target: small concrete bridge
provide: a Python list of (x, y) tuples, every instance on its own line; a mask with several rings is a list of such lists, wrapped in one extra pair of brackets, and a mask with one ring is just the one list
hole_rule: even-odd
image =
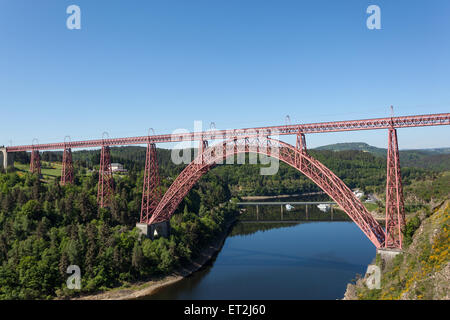
[(236, 204), (240, 206), (253, 205), (288, 205), (286, 204), (293, 205), (312, 205), (327, 204), (331, 205), (338, 204), (335, 202), (318, 201), (316, 202), (299, 202), (291, 201), (293, 202), (286, 201), (274, 202), (270, 202), (266, 201), (268, 202), (239, 202)]
[[(283, 217), (284, 211), (283, 207), (287, 205), (305, 205), (306, 220), (308, 220), (308, 205), (319, 205), (321, 204), (330, 205), (331, 213), (332, 218), (333, 216), (333, 205), (337, 204), (336, 202), (326, 201), (320, 201), (312, 202), (314, 201), (306, 202), (300, 202), (296, 201), (290, 202), (286, 201), (272, 202), (266, 201), (268, 202), (238, 202), (237, 205), (240, 206), (256, 206), (256, 214), (257, 220), (255, 221), (260, 221), (259, 218), (259, 206), (280, 206), (280, 217), (281, 221), (283, 221)], [(291, 211), (287, 209), (286, 209), (286, 211)]]

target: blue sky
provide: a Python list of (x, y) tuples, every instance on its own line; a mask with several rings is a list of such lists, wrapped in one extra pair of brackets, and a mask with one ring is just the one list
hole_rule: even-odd
[[(301, 123), (381, 117), (390, 115), (389, 106), (394, 105), (396, 115), (422, 114), (450, 112), (450, 0), (420, 1), (374, 1), (200, 0), (120, 1), (48, 0), (44, 1), (0, 0), (0, 144), (30, 144), (34, 137), (41, 143), (61, 141), (69, 134), (72, 140), (101, 138), (102, 132), (107, 131), (110, 137), (145, 135), (151, 126), (158, 133), (169, 133), (178, 128), (193, 130), (194, 120), (202, 120), (208, 129), (210, 122), (215, 122), (217, 128), (222, 129), (284, 124), (286, 115), (290, 115), (291, 123)], [(398, 132), (400, 148), (450, 147), (450, 127), (403, 129)], [(364, 141), (379, 147), (387, 147), (387, 132), (383, 131), (307, 135), (309, 147), (339, 142)], [(71, 3), (81, 7), (81, 30), (67, 30), (66, 25), (66, 9)], [(381, 30), (370, 30), (366, 28), (367, 8), (371, 3), (381, 7)]]

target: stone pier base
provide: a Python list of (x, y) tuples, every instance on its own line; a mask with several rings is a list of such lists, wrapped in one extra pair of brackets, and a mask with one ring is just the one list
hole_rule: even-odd
[(2, 168), (6, 170), (7, 172), (8, 168), (14, 168), (14, 153), (8, 153), (6, 150), (6, 148), (0, 148), (1, 153), (2, 151), (3, 161), (1, 162), (2, 164)]
[(403, 254), (403, 251), (399, 249), (377, 248), (377, 254), (380, 256), (382, 265), (382, 269), (384, 270), (387, 265), (391, 264), (393, 260), (397, 255), (402, 254)]
[(160, 237), (163, 237), (168, 238), (170, 235), (170, 221), (163, 221), (163, 222), (151, 224), (152, 225), (148, 225), (144, 223), (138, 223), (137, 222), (136, 227), (140, 230), (141, 234), (148, 238), (152, 239)]

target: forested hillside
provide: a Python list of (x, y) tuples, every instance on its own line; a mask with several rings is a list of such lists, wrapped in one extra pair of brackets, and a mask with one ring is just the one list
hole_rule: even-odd
[[(96, 202), (98, 174), (99, 150), (73, 152), (76, 179), (74, 185), (60, 186), (58, 176), (44, 175), (40, 178), (27, 172), (29, 155), (25, 153), (16, 154), (17, 172), (0, 173), (0, 299), (28, 299), (62, 297), (78, 294), (76, 290), (68, 290), (65, 283), (67, 266), (74, 264), (80, 266), (82, 273), (82, 292), (94, 292), (169, 273), (176, 268), (194, 257), (199, 250), (221, 231), (238, 209), (229, 201), (232, 197), (248, 195), (276, 195), (319, 191), (318, 187), (293, 168), (281, 163), (279, 172), (272, 176), (263, 176), (259, 174), (260, 165), (219, 165), (206, 174), (182, 202), (171, 220), (172, 234), (169, 239), (141, 239), (134, 225), (139, 219), (145, 155), (145, 148), (139, 147), (111, 148), (112, 161), (123, 163), (129, 174), (114, 175), (115, 185), (115, 198), (110, 208), (99, 209)], [(311, 150), (310, 153), (334, 172), (350, 187), (383, 194), (385, 186), (386, 161), (381, 157), (362, 151), (347, 151)], [(448, 173), (425, 169), (402, 167), (402, 174), (407, 198), (420, 202), (426, 202), (449, 193), (450, 186)], [(158, 149), (158, 157), (163, 193), (186, 165), (174, 165), (170, 158), (170, 150)], [(61, 160), (61, 153), (45, 152), (40, 156), (46, 167), (56, 166)]]
[[(432, 149), (400, 150), (400, 159), (402, 166), (422, 168), (440, 171), (450, 170), (450, 148), (434, 148)], [(346, 150), (357, 150), (370, 153), (382, 157), (386, 159), (387, 149), (379, 148), (371, 146), (366, 143), (340, 143), (323, 146), (317, 148), (314, 150), (348, 151)]]
[[(213, 169), (207, 176), (222, 180), (228, 187), (233, 196), (294, 194), (301, 192), (316, 192), (320, 190), (315, 184), (295, 169), (281, 162), (278, 174), (270, 176), (260, 176), (260, 165), (251, 165), (247, 164), (241, 165), (220, 165)], [(353, 150), (336, 151), (324, 150), (310, 150), (310, 154), (322, 162), (338, 176), (351, 188), (357, 188), (382, 194), (385, 182), (386, 172), (386, 159), (368, 152)], [(113, 147), (111, 150), (112, 162), (121, 162), (132, 175), (142, 171), (145, 165), (145, 157), (146, 149), (142, 147)], [(175, 165), (171, 160), (171, 150), (163, 149), (158, 149), (158, 162), (164, 186), (168, 187), (186, 165)], [(91, 150), (87, 151), (77, 151), (72, 154), (76, 166), (81, 174), (85, 174), (87, 169), (98, 169), (100, 154), (99, 150)], [(411, 180), (424, 179), (431, 176), (435, 177), (441, 170), (424, 169), (419, 166), (408, 166), (402, 164), (403, 183), (408, 186)], [(62, 153), (54, 152), (43, 152), (42, 161), (58, 162), (62, 161)], [(28, 154), (20, 154), (17, 158), (21, 162), (29, 164)], [(193, 156), (197, 150), (189, 150)]]
[(210, 242), (215, 235), (222, 231), (226, 223), (237, 211), (232, 203), (218, 207), (219, 203), (225, 202), (229, 197), (227, 186), (214, 179), (202, 181), (185, 199), (178, 214), (171, 219), (172, 232), (170, 238), (146, 239), (140, 240), (139, 234), (134, 227), (139, 218), (142, 179), (141, 175), (132, 172), (129, 176), (117, 177), (115, 187), (115, 199), (109, 209), (98, 209), (96, 201), (96, 192), (97, 174), (79, 177), (75, 185), (62, 187), (57, 183), (44, 183), (31, 174), (19, 175), (15, 173), (0, 174), (0, 299), (25, 299), (48, 298), (78, 294), (77, 290), (67, 290), (65, 282), (68, 276), (66, 270), (69, 265), (78, 265), (82, 271), (82, 293), (94, 292), (159, 275), (167, 274), (195, 256), (204, 245)]

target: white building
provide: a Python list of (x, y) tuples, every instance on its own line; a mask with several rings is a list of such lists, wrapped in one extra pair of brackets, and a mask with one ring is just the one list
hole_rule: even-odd
[(353, 190), (353, 194), (359, 199), (363, 197), (364, 196), (364, 192), (358, 189), (354, 189), (356, 190)]
[(127, 172), (127, 170), (123, 168), (123, 165), (119, 163), (111, 163), (111, 168), (112, 172)]

